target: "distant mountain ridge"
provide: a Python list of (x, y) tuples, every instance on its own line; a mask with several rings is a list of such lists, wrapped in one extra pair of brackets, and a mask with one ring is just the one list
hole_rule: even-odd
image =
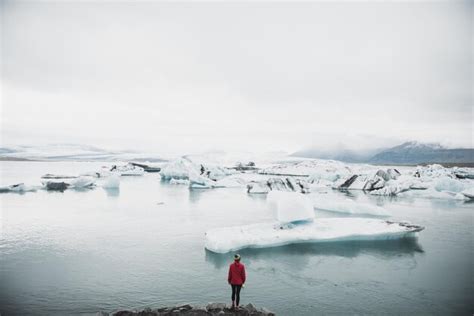
[(411, 164), (434, 163), (474, 163), (474, 148), (461, 148), (449, 149), (439, 144), (429, 143), (423, 143), (415, 141), (410, 141), (394, 147), (385, 149), (381, 149), (371, 152), (360, 153), (344, 149), (338, 151), (326, 152), (315, 149), (309, 149), (296, 152), (291, 156), (312, 158), (329, 159), (338, 160), (346, 162), (380, 164)]
[(444, 147), (439, 144), (429, 144), (412, 141), (381, 151), (368, 160), (369, 163), (379, 164), (388, 164), (392, 163), (399, 164), (435, 163), (474, 163), (474, 148), (461, 148), (449, 149)]

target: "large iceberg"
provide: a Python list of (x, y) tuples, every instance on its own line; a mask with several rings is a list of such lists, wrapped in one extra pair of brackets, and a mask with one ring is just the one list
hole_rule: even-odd
[(310, 199), (305, 194), (294, 192), (272, 191), (267, 194), (267, 202), (269, 207), (274, 213), (277, 220), (281, 223), (287, 223), (299, 221), (312, 221), (315, 216), (313, 209), (313, 205)]
[(317, 242), (347, 241), (360, 240), (383, 240), (416, 237), (418, 232), (423, 230), (424, 227), (403, 222), (394, 222), (377, 219), (359, 218), (319, 218), (312, 222), (306, 222), (295, 224), (282, 224), (278, 222), (255, 224), (233, 227), (212, 229), (206, 232), (205, 239), (205, 248), (213, 252), (220, 253), (224, 253), (245, 248), (259, 248), (280, 246), (294, 243)]

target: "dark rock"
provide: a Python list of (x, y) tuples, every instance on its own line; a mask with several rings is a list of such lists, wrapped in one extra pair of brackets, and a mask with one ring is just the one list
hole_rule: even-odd
[(352, 176), (342, 184), (339, 187), (339, 189), (346, 189), (350, 187), (354, 182), (357, 179), (358, 175), (354, 175)]
[[(181, 315), (190, 316), (214, 316), (218, 315), (231, 316), (274, 316), (274, 314), (266, 309), (258, 309), (251, 304), (247, 304), (247, 305), (238, 309), (227, 308), (225, 303), (209, 303), (206, 308), (200, 307), (194, 307), (188, 304), (174, 307), (166, 307), (153, 310), (149, 308), (147, 308), (142, 311), (119, 311), (111, 315), (116, 316), (176, 316), (174, 315), (183, 316)], [(98, 316), (104, 316), (109, 314), (98, 314)]]
[(209, 303), (206, 307), (207, 310), (210, 311), (220, 311), (222, 310), (227, 306), (223, 303)]
[(68, 183), (62, 182), (47, 182), (46, 185), (46, 189), (48, 190), (59, 191), (63, 191), (67, 189), (69, 185)]

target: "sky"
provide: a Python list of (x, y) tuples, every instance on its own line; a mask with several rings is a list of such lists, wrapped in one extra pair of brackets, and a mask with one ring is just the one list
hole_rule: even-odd
[(364, 150), (396, 145), (404, 141), (438, 142), (449, 147), (473, 147), (473, 1), (422, 1), (380, 2), (376, 1), (298, 2), (217, 2), (47, 1), (1, 1), (1, 145), (40, 145), (56, 143), (78, 143), (108, 148), (190, 153), (219, 150), (230, 151), (294, 151), (308, 147)]

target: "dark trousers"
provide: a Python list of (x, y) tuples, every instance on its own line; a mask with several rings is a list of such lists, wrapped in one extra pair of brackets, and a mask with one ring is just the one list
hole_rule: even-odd
[(232, 290), (232, 297), (231, 295), (232, 301), (236, 301), (236, 305), (238, 306), (240, 301), (240, 293), (242, 286), (243, 285), (235, 285), (231, 284)]

